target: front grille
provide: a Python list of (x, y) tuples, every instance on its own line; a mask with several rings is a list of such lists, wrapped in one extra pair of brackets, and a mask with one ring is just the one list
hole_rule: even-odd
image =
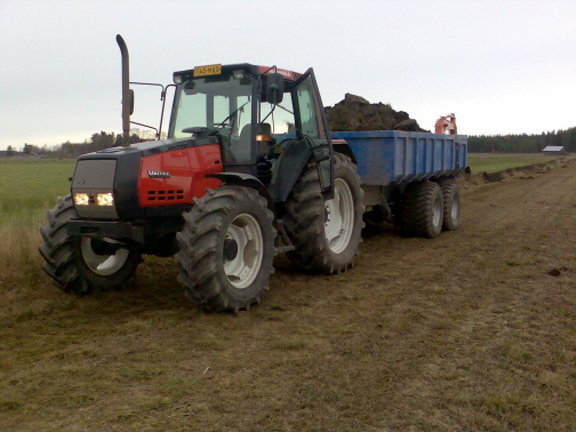
[(146, 202), (172, 201), (177, 201), (184, 200), (184, 190), (179, 189), (179, 190), (148, 190), (145, 198)]
[(117, 160), (109, 159), (80, 159), (77, 163), (72, 181), (71, 188), (72, 196), (78, 193), (83, 193), (89, 195), (89, 204), (85, 206), (81, 205), (74, 206), (80, 218), (105, 219), (115, 219), (119, 217), (115, 206), (98, 206), (95, 202), (96, 194), (113, 192), (114, 188), (114, 182), (116, 174)]

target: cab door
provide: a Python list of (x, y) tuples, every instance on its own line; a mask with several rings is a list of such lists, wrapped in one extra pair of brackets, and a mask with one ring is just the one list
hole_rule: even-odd
[(327, 121), (313, 70), (312, 67), (295, 82), (295, 96), (296, 102), (294, 107), (297, 138), (305, 141), (307, 146), (312, 150), (313, 158), (317, 164), (322, 192), (330, 198), (333, 191), (333, 162), (332, 153), (333, 151)]

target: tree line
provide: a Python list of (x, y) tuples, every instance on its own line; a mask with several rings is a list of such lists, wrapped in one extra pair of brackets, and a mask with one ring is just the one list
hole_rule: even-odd
[(570, 152), (576, 152), (576, 127), (567, 129), (532, 135), (524, 134), (497, 135), (489, 136), (485, 135), (475, 136), (469, 136), (468, 141), (468, 148), (470, 152), (474, 152), (487, 153), (491, 152), (512, 153), (540, 153), (545, 146), (564, 146)]
[[(91, 138), (81, 143), (73, 143), (69, 141), (55, 146), (46, 146), (48, 145), (39, 146), (31, 144), (25, 144), (21, 152), (46, 158), (55, 158), (62, 159), (75, 158), (83, 154), (100, 150), (112, 147), (141, 142), (145, 140), (153, 139), (152, 137), (142, 136), (147, 134), (137, 130), (133, 130), (127, 140), (122, 134), (102, 132), (92, 134)], [(9, 150), (14, 154), (14, 149), (10, 145)]]

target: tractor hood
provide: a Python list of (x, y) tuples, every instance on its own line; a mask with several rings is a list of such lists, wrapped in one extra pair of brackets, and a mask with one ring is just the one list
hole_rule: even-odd
[[(71, 186), (72, 197), (80, 196), (75, 205), (80, 218), (105, 219), (129, 219), (177, 214), (182, 212), (181, 206), (190, 206), (193, 196), (203, 194), (204, 174), (222, 171), (221, 155), (217, 136), (199, 136), (201, 137), (173, 139), (139, 143), (128, 146), (114, 147), (82, 155), (78, 158)], [(109, 201), (99, 205), (99, 198)], [(156, 208), (162, 205), (166, 208)]]
[(156, 141), (150, 141), (123, 146), (113, 147), (82, 155), (79, 159), (107, 159), (109, 155), (113, 157), (123, 154), (128, 154), (138, 152), (143, 156), (147, 156), (170, 151), (183, 149), (199, 145), (218, 144), (218, 139), (214, 136), (209, 136), (205, 137), (169, 139)]

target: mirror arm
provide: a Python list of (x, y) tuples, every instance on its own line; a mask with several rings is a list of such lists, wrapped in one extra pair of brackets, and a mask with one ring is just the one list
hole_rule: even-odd
[(160, 135), (161, 135), (163, 121), (165, 108), (166, 100), (166, 95), (168, 88), (172, 87), (176, 88), (176, 84), (170, 84), (163, 88), (162, 93), (161, 100), (162, 98), (162, 104), (160, 122), (157, 134), (157, 140), (161, 139)]

